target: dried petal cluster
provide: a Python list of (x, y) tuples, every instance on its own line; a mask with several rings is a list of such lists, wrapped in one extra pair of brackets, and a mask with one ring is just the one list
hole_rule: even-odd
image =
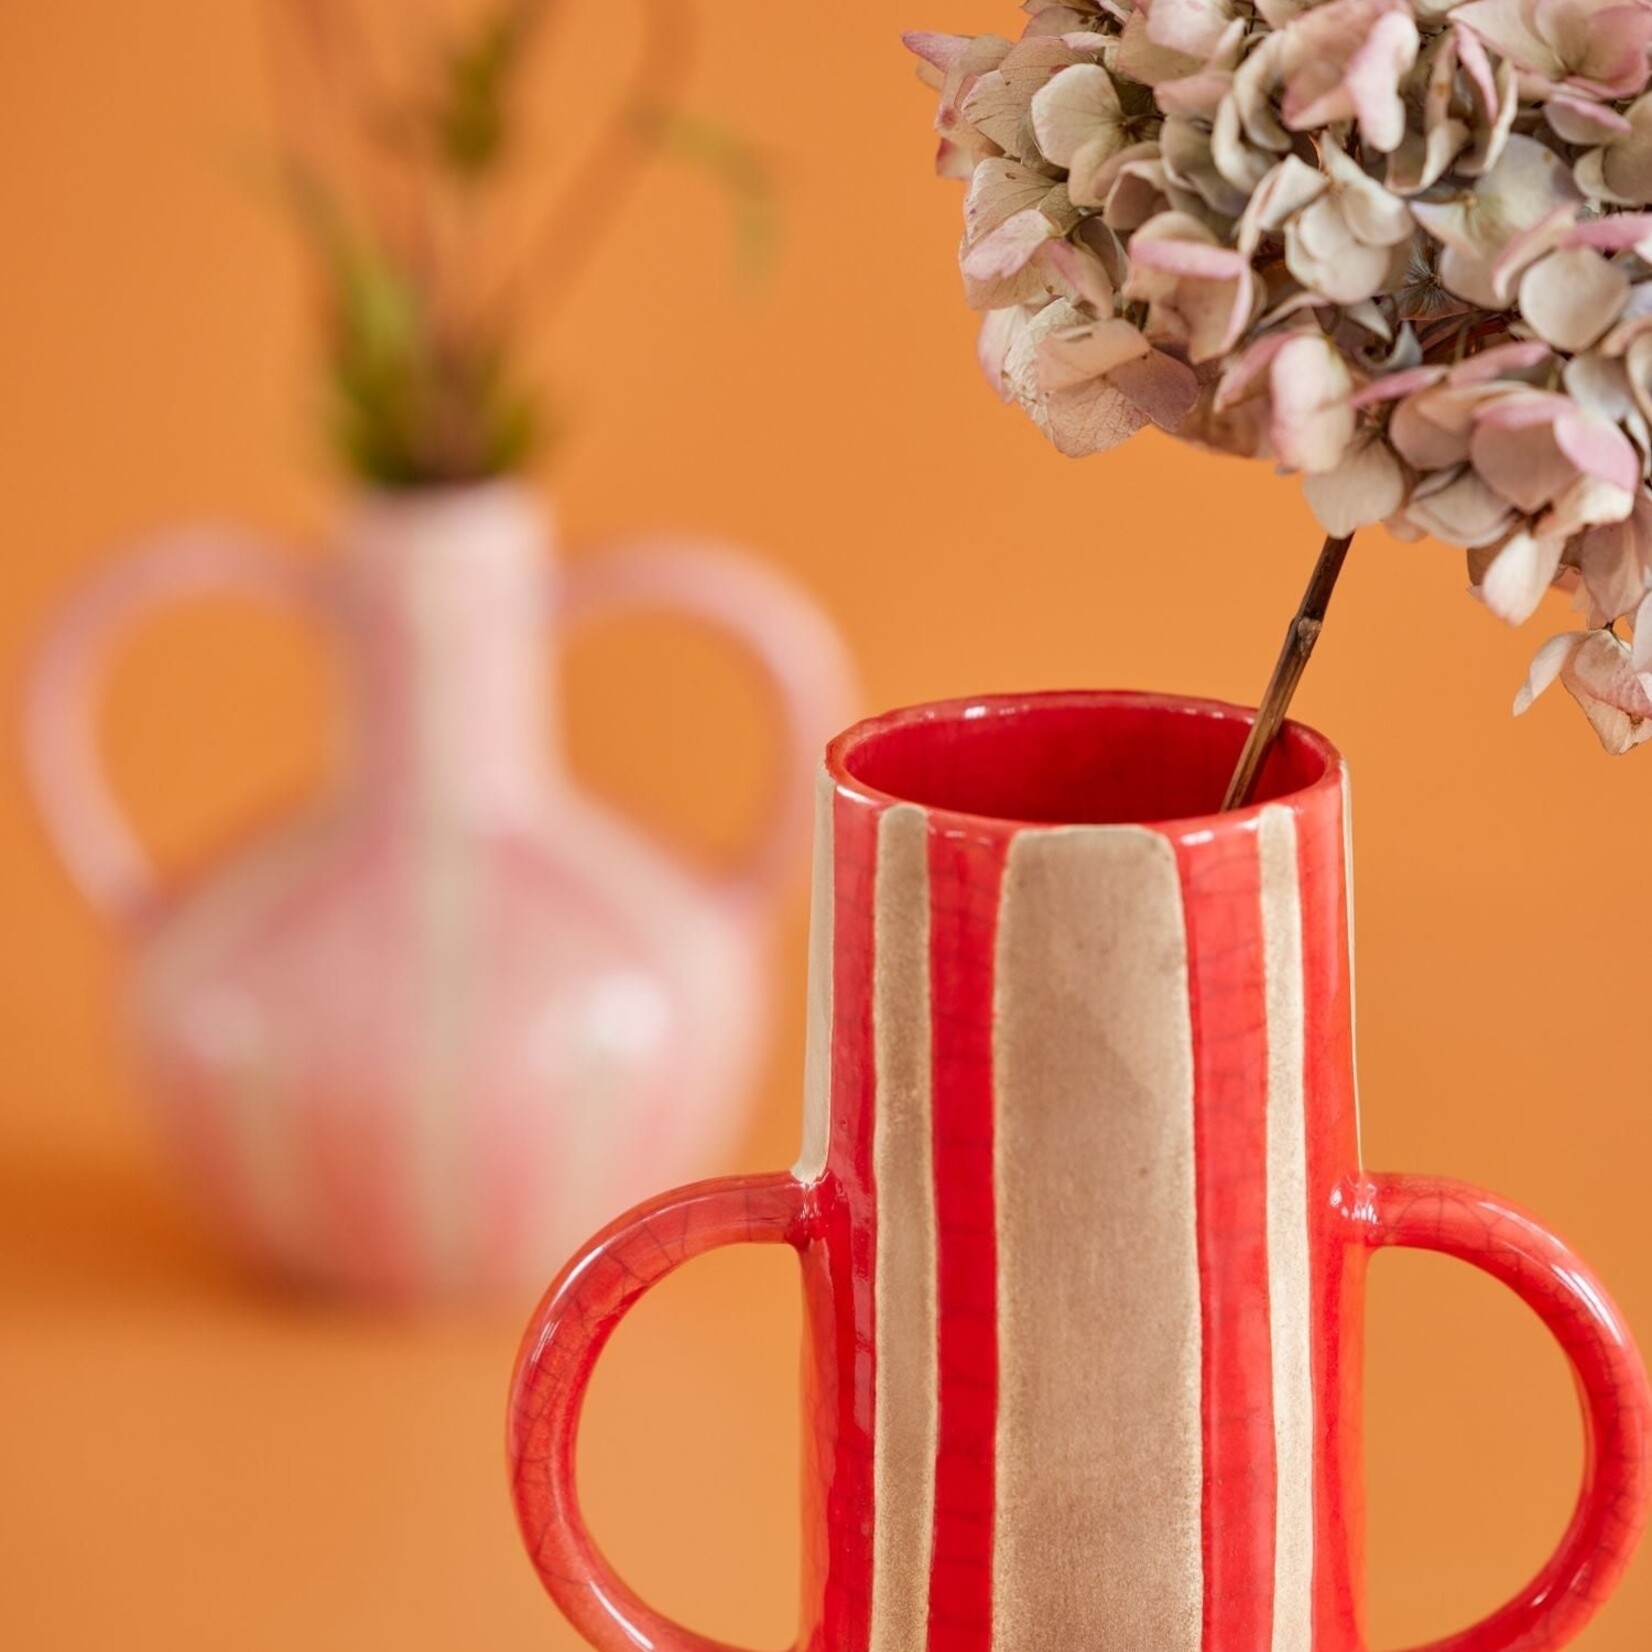
[(1149, 423), (1221, 451), (1268, 458), (1303, 477), (1307, 499), (1329, 534), (1382, 522), (1404, 538), (1434, 537), (1465, 549), (1475, 590), (1499, 617), (1525, 621), (1553, 582), (1573, 587), (1588, 625), (1541, 648), (1516, 710), (1558, 678), (1580, 702), (1607, 748), (1623, 752), (1652, 733), (1652, 0), (1029, 0), (1022, 38), (908, 35), (939, 101), (940, 172), (968, 180), (961, 265), (969, 303), (985, 313), (979, 354), (988, 379), (1069, 455), (1105, 450)]

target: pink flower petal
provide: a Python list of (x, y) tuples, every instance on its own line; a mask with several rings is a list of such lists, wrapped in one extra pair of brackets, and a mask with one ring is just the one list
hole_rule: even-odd
[(1026, 140), (1032, 98), (1054, 73), (1075, 62), (1075, 53), (1057, 38), (1028, 38), (1018, 43), (995, 69), (980, 76), (960, 104), (963, 117), (1007, 154), (1029, 159)]
[(1166, 81), (1184, 78), (1201, 67), (1201, 58), (1160, 45), (1151, 38), (1147, 15), (1139, 9), (1130, 13), (1120, 34), (1114, 42), (1113, 66), (1127, 79), (1151, 87)]
[(1148, 14), (1147, 31), (1150, 39), (1162, 47), (1194, 58), (1207, 59), (1214, 53), (1233, 14), (1223, 0), (1153, 0), (1145, 8)]
[(1389, 438), (1402, 457), (1416, 469), (1426, 472), (1450, 468), (1468, 459), (1475, 411), (1493, 391), (1478, 386), (1460, 387), (1447, 384), (1406, 397), (1396, 405), (1389, 424)]
[(1452, 25), (1469, 29), (1494, 51), (1527, 71), (1558, 78), (1564, 75), (1565, 67), (1548, 44), (1533, 31), (1524, 7), (1515, 0), (1471, 0), (1466, 4), (1455, 7), (1451, 13)]
[(1451, 369), (1450, 382), (1455, 386), (1478, 385), (1505, 376), (1513, 377), (1532, 369), (1547, 369), (1554, 361), (1553, 351), (1540, 341), (1512, 341), (1477, 353)]
[(1107, 71), (1097, 64), (1077, 63), (1055, 73), (1031, 99), (1031, 116), (1038, 145), (1045, 157), (1063, 167), (1069, 167), (1078, 151), (1104, 131), (1114, 139), (1113, 148), (1124, 147), (1120, 127), (1122, 116), (1117, 92)]
[(1042, 246), (1058, 234), (1057, 227), (1037, 207), (1027, 209), (1009, 218), (967, 249), (962, 259), (962, 269), (966, 276), (979, 280), (1013, 275), (1025, 268)]
[(1275, 455), (1284, 468), (1312, 474), (1333, 469), (1340, 463), (1355, 431), (1355, 414), (1347, 402), (1353, 386), (1346, 364), (1330, 342), (1321, 336), (1303, 333), (1290, 336), (1272, 359), (1269, 377), (1272, 408), (1271, 430)]
[(1179, 239), (1168, 236), (1151, 238), (1139, 235), (1130, 245), (1131, 262), (1134, 266), (1170, 275), (1224, 282), (1237, 280), (1248, 272), (1248, 262), (1235, 250), (1197, 241)]
[(1581, 22), (1584, 47), (1581, 58), (1570, 64), (1572, 84), (1603, 98), (1620, 98), (1637, 94), (1647, 85), (1652, 39), (1652, 11), (1642, 4), (1600, 7), (1597, 0), (1568, 0), (1565, 10)]
[[(1632, 512), (1622, 520), (1594, 526), (1578, 536), (1572, 550), (1589, 598), (1592, 624), (1608, 624), (1638, 610), (1652, 591), (1652, 497), (1642, 487), (1636, 498)], [(1646, 648), (1652, 648), (1652, 632), (1644, 640)], [(1642, 646), (1641, 632), (1637, 626), (1637, 646)]]
[(1363, 139), (1379, 152), (1388, 153), (1397, 147), (1405, 130), (1405, 110), (1398, 88), (1417, 60), (1420, 40), (1416, 23), (1408, 13), (1394, 10), (1379, 19), (1362, 47), (1349, 62), (1345, 77)]
[(1147, 425), (1149, 416), (1126, 397), (1109, 379), (1103, 379), (1066, 391), (1051, 393), (1033, 415), (1058, 451), (1067, 457), (1086, 457), (1118, 446)]
[(925, 31), (906, 31), (901, 36), (903, 45), (926, 63), (945, 73), (959, 61), (971, 44), (973, 37)]
[(1437, 384), (1444, 377), (1445, 369), (1434, 366), (1422, 366), (1390, 374), (1363, 387), (1351, 398), (1351, 406), (1361, 409), (1397, 400)]
[(1652, 693), (1652, 683), (1647, 680), (1652, 674), (1652, 591), (1637, 609), (1634, 624), (1634, 637), (1630, 663), (1641, 679), (1643, 691)]
[(1554, 440), (1553, 420), (1519, 426), (1479, 420), (1470, 437), (1470, 456), (1475, 469), (1492, 489), (1521, 511), (1532, 515), (1543, 510), (1569, 486), (1578, 473)]
[(1051, 179), (1008, 158), (992, 158), (980, 162), (973, 173), (964, 206), (966, 239), (972, 246), (1017, 213), (1043, 204), (1054, 186)]
[(1630, 514), (1634, 503), (1634, 494), (1600, 478), (1588, 475), (1579, 475), (1535, 522), (1533, 531), (1541, 537), (1554, 537), (1570, 541), (1586, 530), (1600, 525), (1620, 522)]
[(1554, 422), (1554, 436), (1559, 448), (1581, 473), (1594, 477), (1631, 494), (1637, 492), (1641, 479), (1641, 461), (1636, 449), (1620, 429), (1605, 420), (1568, 402)]
[(1326, 176), (1294, 155), (1289, 155), (1270, 169), (1254, 191), (1237, 228), (1236, 236), (1239, 250), (1248, 260), (1253, 254), (1265, 235), (1277, 234), (1290, 219), (1323, 194), (1329, 186)]
[(1535, 427), (1550, 427), (1568, 409), (1568, 399), (1559, 393), (1530, 388), (1508, 389), (1495, 385), (1485, 387), (1493, 393), (1476, 404), (1473, 416), (1476, 423), (1491, 429), (1520, 432)]
[(1472, 31), (1454, 24), (1451, 33), (1457, 63), (1484, 109), (1491, 110), (1499, 106), (1500, 99), (1493, 69), (1483, 46)]
[(1383, 153), (1395, 148), (1404, 132), (1405, 114), (1399, 87), (1415, 62), (1420, 44), (1417, 26), (1404, 0), (1330, 0), (1325, 4), (1305, 9), (1279, 33), (1278, 59), (1285, 81), (1281, 110), (1286, 126), (1302, 132), (1352, 119), (1357, 120), (1363, 140)]
[(1544, 105), (1544, 113), (1550, 127), (1566, 142), (1579, 146), (1597, 145), (1629, 133), (1631, 129), (1629, 121), (1609, 105), (1572, 95), (1558, 94), (1549, 98)]
[(1576, 207), (1569, 203), (1557, 207), (1527, 228), (1511, 236), (1492, 262), (1490, 268), (1490, 286), (1497, 306), (1510, 307), (1522, 273), (1536, 261), (1567, 245), (1575, 225)]
[(1179, 430), (1199, 399), (1200, 391), (1197, 375), (1191, 367), (1160, 351), (1155, 352), (1123, 363), (1109, 374), (1109, 382), (1159, 427), (1173, 433)]
[(1386, 443), (1379, 438), (1353, 445), (1333, 469), (1304, 477), (1303, 492), (1320, 525), (1328, 534), (1345, 535), (1391, 516), (1403, 504), (1407, 487), (1404, 470)]
[(1522, 318), (1548, 343), (1570, 354), (1584, 350), (1597, 341), (1619, 317), (1630, 290), (1629, 275), (1589, 247), (1574, 247), (1549, 254), (1530, 267), (1519, 280), (1518, 299)]
[(1563, 244), (1568, 247), (1585, 247), (1608, 253), (1639, 249), (1643, 244), (1652, 246), (1652, 213), (1640, 212), (1615, 214), (1577, 224), (1568, 232)]
[(1609, 755), (1621, 755), (1652, 737), (1652, 699), (1635, 669), (1627, 646), (1608, 630), (1585, 631), (1563, 668), (1560, 681), (1581, 707)]
[(1534, 657), (1526, 680), (1515, 697), (1512, 713), (1516, 716), (1522, 716), (1540, 696), (1559, 679), (1563, 670), (1582, 641), (1584, 633), (1563, 633), (1547, 640), (1539, 649)]
[(1007, 376), (1008, 357), (1019, 336), (1027, 328), (1027, 313), (1021, 306), (991, 310), (985, 315), (978, 338), (977, 359), (984, 375), (995, 394), (1007, 403), (1015, 400), (1015, 391)]
[(1287, 332), (1267, 334), (1247, 348), (1235, 363), (1227, 368), (1220, 380), (1215, 397), (1215, 409), (1219, 412), (1226, 411), (1241, 402), (1262, 382), (1274, 359), (1293, 335)]
[(1469, 549), (1481, 548), (1499, 541), (1508, 531), (1513, 513), (1507, 502), (1491, 490), (1473, 470), (1466, 467), (1459, 472), (1438, 472), (1417, 487), (1406, 505), (1405, 519), (1443, 542)]
[(1522, 530), (1512, 535), (1487, 568), (1480, 585), (1480, 593), (1488, 608), (1499, 617), (1512, 624), (1524, 623), (1535, 612), (1556, 574), (1564, 545), (1563, 539), (1540, 539)]
[(1069, 287), (1073, 295), (1103, 312), (1111, 312), (1115, 304), (1116, 290), (1101, 260), (1094, 252), (1065, 240), (1053, 240), (1046, 249), (1044, 256)]
[(1107, 375), (1124, 363), (1148, 355), (1151, 346), (1132, 324), (1117, 317), (1061, 329), (1040, 338), (1037, 349), (1040, 382), (1047, 391), (1065, 390)]

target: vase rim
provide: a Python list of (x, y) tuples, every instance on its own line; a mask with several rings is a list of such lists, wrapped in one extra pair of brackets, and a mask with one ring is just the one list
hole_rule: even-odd
[[(1340, 797), (1345, 781), (1345, 760), (1328, 738), (1303, 723), (1286, 720), (1252, 803), (1224, 811), (1215, 805), (1255, 715), (1254, 709), (1206, 698), (1136, 690), (1048, 690), (977, 695), (916, 704), (861, 719), (829, 742), (825, 772), (840, 794), (872, 807), (916, 806), (941, 824), (990, 832), (1145, 827), (1182, 836), (1247, 829), (1269, 808), (1307, 809), (1320, 800)], [(1212, 806), (1175, 806), (1177, 786), (1166, 789), (1162, 764), (1145, 790), (1167, 806), (1132, 809), (1090, 795), (1085, 803), (1063, 807), (1062, 780), (1039, 773), (1036, 806), (1017, 801), (1015, 767), (1026, 741), (1001, 738), (1016, 725), (1016, 733), (1038, 734), (1042, 749), (1063, 752), (1067, 761), (1050, 766), (1074, 771), (1076, 786), (1089, 780), (1073, 761), (1075, 750), (1091, 747), (1113, 772), (1103, 798), (1130, 797), (1142, 766), (1111, 747), (1105, 736), (1128, 730), (1136, 747), (1182, 759), (1169, 775), (1184, 786), (1209, 780)], [(965, 728), (1000, 737), (981, 762), (948, 770), (947, 759), (972, 741)], [(991, 766), (992, 782), (981, 788), (977, 773)], [(908, 783), (903, 770), (917, 772), (917, 784)], [(1191, 772), (1201, 759), (1208, 773)], [(1067, 730), (1081, 738), (1068, 743)]]

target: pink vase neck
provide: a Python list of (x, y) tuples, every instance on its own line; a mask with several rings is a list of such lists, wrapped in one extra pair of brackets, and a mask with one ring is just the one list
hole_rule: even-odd
[(357, 716), (351, 768), (369, 806), (393, 814), (486, 817), (532, 812), (542, 803), (553, 758), (548, 712), (552, 668), (549, 538), (546, 514), (531, 494), (512, 483), (366, 496), (347, 528), (344, 569), (355, 653)]

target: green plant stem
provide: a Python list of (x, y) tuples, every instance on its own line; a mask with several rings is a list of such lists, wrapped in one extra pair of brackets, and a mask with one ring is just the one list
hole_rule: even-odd
[(1226, 811), (1249, 803), (1262, 767), (1276, 740), (1290, 704), (1320, 636), (1332, 596), (1354, 536), (1327, 536), (1300, 604), (1288, 630), (1275, 668), (1231, 779), (1222, 806)]

